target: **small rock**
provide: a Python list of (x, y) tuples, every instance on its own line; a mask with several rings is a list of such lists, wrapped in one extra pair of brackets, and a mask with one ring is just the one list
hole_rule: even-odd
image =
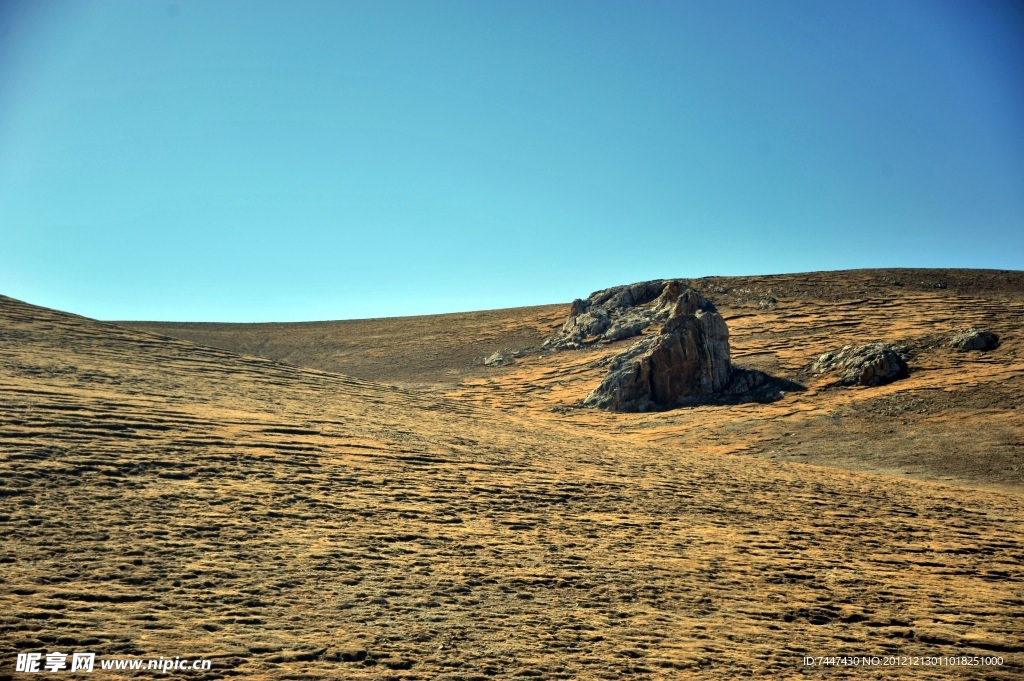
[(483, 363), (487, 366), (503, 366), (511, 363), (511, 360), (499, 352), (496, 352), (484, 358)]
[(759, 309), (766, 310), (774, 309), (777, 305), (777, 299), (767, 294), (758, 301), (758, 305)]
[(811, 373), (820, 374), (830, 373), (839, 375), (836, 385), (878, 386), (910, 376), (907, 362), (909, 355), (908, 348), (881, 342), (875, 342), (862, 345), (847, 345), (839, 350), (822, 354), (812, 365), (810, 369)]
[(962, 351), (984, 351), (991, 350), (998, 347), (1000, 341), (997, 335), (990, 331), (974, 328), (969, 328), (960, 331), (953, 336), (950, 342), (950, 347)]

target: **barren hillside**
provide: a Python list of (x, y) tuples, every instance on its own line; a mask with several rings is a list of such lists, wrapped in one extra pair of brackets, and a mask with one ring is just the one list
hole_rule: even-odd
[[(591, 378), (589, 362), (608, 348), (578, 355), (527, 354), (507, 368), (457, 364), (478, 378), (432, 389), (407, 389), (210, 348), (0, 298), (0, 488), (3, 572), (0, 573), (0, 660), (9, 673), (17, 652), (95, 651), (99, 656), (202, 657), (214, 661), (210, 672), (188, 672), (188, 678), (489, 679), (721, 678), (724, 674), (776, 678), (1018, 678), (1024, 672), (1024, 504), (1021, 495), (730, 454), (761, 441), (777, 422), (810, 425), (816, 408), (866, 424), (873, 418), (868, 409), (904, 398), (887, 393), (863, 399), (857, 389), (831, 398), (830, 407), (815, 407), (813, 385), (795, 403), (629, 415), (547, 408), (576, 398)], [(801, 323), (810, 349), (842, 340), (841, 334), (816, 330), (804, 314), (823, 307), (781, 296), (773, 312), (750, 312), (738, 299), (730, 310), (737, 348), (775, 347), (778, 366), (796, 371), (797, 352), (785, 334)], [(804, 655), (999, 655), (1002, 666), (912, 669), (803, 667)], [(510, 337), (537, 338), (560, 317), (556, 308), (505, 313)], [(989, 383), (1020, 380), (1015, 354), (986, 362), (970, 396)], [(953, 370), (918, 371), (919, 391), (955, 388), (956, 410), (971, 402), (959, 398), (960, 383), (930, 388)], [(845, 334), (868, 322), (844, 317), (843, 304), (826, 313)], [(896, 315), (879, 315), (871, 330), (886, 334)], [(1004, 353), (1017, 353), (1008, 315)], [(795, 426), (787, 443), (816, 441)], [(976, 406), (978, 414), (1000, 414), (1010, 407)], [(1019, 435), (1020, 422), (1007, 418), (1002, 427)], [(914, 309), (929, 310), (925, 292)]]
[[(407, 387), (524, 415), (602, 430), (632, 441), (757, 456), (1018, 491), (1024, 490), (1024, 327), (1024, 273), (996, 270), (870, 270), (748, 277), (714, 277), (690, 281), (721, 310), (730, 328), (734, 362), (805, 386), (775, 404), (685, 409), (656, 414), (609, 414), (592, 410), (550, 411), (575, 404), (602, 380), (606, 359), (631, 341), (574, 352), (545, 353), (540, 346), (565, 320), (568, 304), (450, 315), (300, 324), (193, 324), (126, 322), (129, 326), (229, 350)], [(807, 375), (806, 368), (820, 354), (848, 344), (878, 339), (907, 343), (913, 354), (910, 378), (878, 389), (826, 389), (826, 378)], [(947, 347), (954, 331), (971, 326), (990, 328), (1004, 339), (999, 348), (987, 353), (958, 353)], [(500, 351), (514, 361), (510, 366), (484, 366), (483, 358)]]

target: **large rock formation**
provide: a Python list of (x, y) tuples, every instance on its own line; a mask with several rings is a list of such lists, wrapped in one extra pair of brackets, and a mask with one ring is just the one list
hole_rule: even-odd
[[(578, 299), (573, 302), (569, 315), (560, 332), (545, 342), (544, 347), (558, 350), (579, 348), (600, 342), (614, 342), (639, 335), (652, 324), (665, 322), (671, 314), (683, 290), (691, 290), (680, 280), (655, 280), (624, 286), (614, 287), (593, 293), (586, 300)], [(702, 305), (709, 305), (702, 298)]]
[(847, 345), (838, 350), (822, 354), (811, 366), (811, 374), (833, 374), (837, 376), (836, 385), (844, 385), (879, 386), (909, 376), (908, 362), (909, 354), (907, 346), (893, 345), (879, 341), (861, 345)]
[(763, 402), (779, 399), (785, 391), (804, 389), (799, 384), (769, 376), (763, 372), (736, 368), (731, 365), (728, 328), (713, 304), (687, 285), (683, 279), (649, 281), (597, 291), (585, 300), (575, 300), (560, 332), (545, 342), (544, 347), (557, 350), (578, 348), (641, 336), (627, 350), (605, 361), (611, 366), (604, 380), (582, 401), (582, 405), (617, 411), (645, 411), (697, 404), (731, 404), (753, 401)]
[[(659, 306), (667, 307), (668, 295), (675, 298), (659, 333), (646, 335), (623, 353), (614, 358), (609, 373), (598, 387), (585, 398), (584, 405), (619, 411), (641, 411), (710, 399), (720, 396), (730, 381), (731, 372), (728, 330), (722, 317), (710, 302), (691, 289), (680, 289), (676, 282), (670, 282), (659, 297)], [(628, 315), (636, 319), (639, 315)]]

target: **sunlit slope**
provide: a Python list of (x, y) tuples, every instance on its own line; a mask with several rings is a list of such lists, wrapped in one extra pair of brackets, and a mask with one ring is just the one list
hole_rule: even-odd
[[(716, 454), (709, 449), (647, 444), (550, 420), (205, 348), (0, 298), (0, 511), (3, 527), (0, 605), (0, 661), (9, 672), (17, 651), (93, 651), (100, 655), (213, 657), (210, 678), (720, 678), (725, 674), (851, 678), (904, 676), (892, 670), (805, 670), (804, 655), (1000, 655), (1003, 667), (957, 669), (963, 678), (1018, 678), (1023, 672), (1024, 505), (1020, 496)], [(949, 678), (949, 669), (918, 668), (914, 678)]]
[[(602, 360), (628, 346), (631, 340), (586, 351), (543, 353), (539, 347), (563, 322), (569, 305), (407, 318), (300, 324), (212, 324), (128, 323), (133, 326), (222, 348), (445, 394), (458, 400), (578, 426), (589, 434), (599, 430), (640, 443), (750, 455), (1024, 492), (1024, 272), (942, 269), (889, 269), (699, 279), (690, 282), (718, 306), (729, 323), (734, 362), (807, 386), (774, 404), (673, 410), (658, 414), (610, 414), (588, 410), (552, 414), (551, 409), (575, 404), (600, 382), (608, 368)], [(826, 378), (805, 375), (804, 370), (820, 354), (847, 344), (878, 340), (907, 343), (913, 350), (911, 378), (881, 388), (828, 390)], [(970, 325), (991, 329), (1002, 337), (1002, 346), (988, 353), (959, 353), (948, 348), (949, 335)], [(515, 361), (511, 366), (484, 367), (483, 357), (499, 350)]]
[[(515, 413), (536, 412), (591, 431), (599, 429), (640, 442), (758, 456), (1024, 492), (1024, 273), (956, 270), (863, 271), (699, 280), (696, 285), (715, 301), (729, 325), (733, 362), (804, 385), (773, 404), (680, 409), (654, 414), (610, 414), (586, 409), (550, 415), (550, 409), (576, 403), (602, 380), (608, 357), (628, 347), (629, 341), (591, 350), (525, 357), (515, 365), (465, 380), (447, 393), (463, 401), (496, 406)], [(910, 378), (877, 388), (829, 388), (834, 377), (808, 375), (806, 369), (821, 353), (878, 339), (909, 345), (912, 353)], [(1002, 345), (990, 352), (959, 352), (948, 347), (949, 339), (957, 330), (973, 326), (992, 330), (1000, 336)], [(774, 301), (767, 310), (761, 305), (769, 296)]]

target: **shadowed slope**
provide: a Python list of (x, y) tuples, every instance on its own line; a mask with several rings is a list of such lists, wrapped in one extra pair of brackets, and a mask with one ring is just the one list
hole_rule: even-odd
[(564, 317), (564, 305), (549, 305), (533, 307), (412, 317), (320, 322), (243, 324), (155, 322), (117, 322), (121, 325), (237, 352), (398, 385), (453, 385), (464, 377), (479, 375), (483, 358), (494, 352), (538, 347)]
[[(801, 673), (803, 655), (912, 655), (999, 654), (1005, 666), (956, 670), (966, 678), (1016, 678), (1023, 672), (1024, 604), (1016, 588), (1024, 574), (1021, 497), (633, 442), (551, 421), (192, 345), (0, 298), (0, 454), (4, 568), (0, 590), (0, 661), (12, 666), (15, 651), (94, 651), (101, 655), (212, 657), (213, 670), (189, 678), (621, 678), (720, 677), (725, 673), (781, 676)], [(918, 668), (914, 678), (948, 678), (947, 669)], [(828, 670), (828, 677), (864, 677), (864, 669)]]

